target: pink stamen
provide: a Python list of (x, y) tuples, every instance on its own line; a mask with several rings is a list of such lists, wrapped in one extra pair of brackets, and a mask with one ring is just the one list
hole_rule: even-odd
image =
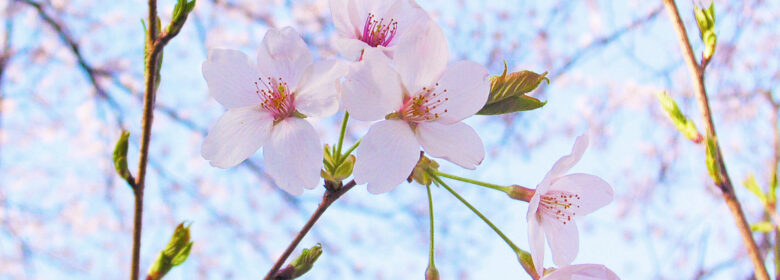
[(571, 221), (576, 214), (575, 210), (580, 209), (580, 196), (577, 194), (573, 194), (568, 192), (555, 190), (557, 191), (549, 191), (544, 195), (541, 196), (539, 207), (539, 212), (547, 217), (551, 217), (565, 224)]
[(391, 19), (385, 25), (383, 17), (377, 21), (374, 14), (369, 13), (366, 19), (362, 35), (360, 40), (372, 47), (383, 46), (388, 46), (396, 34), (398, 22)]
[(256, 93), (261, 100), (260, 106), (262, 107), (271, 113), (276, 121), (282, 120), (290, 115), (295, 111), (294, 104), (294, 96), (288, 89), (287, 83), (283, 81), (281, 77), (274, 79), (270, 77), (266, 77), (267, 81), (260, 77), (257, 80), (265, 87), (261, 89), (258, 81), (254, 82), (256, 89)]
[(448, 89), (442, 89), (441, 91), (437, 91), (438, 83), (436, 83), (434, 87), (423, 87), (422, 91), (421, 91), (412, 97), (405, 97), (403, 104), (399, 112), (401, 116), (404, 120), (413, 122), (432, 121), (438, 119), (443, 114), (448, 112), (448, 109), (442, 107), (449, 99), (445, 94)]

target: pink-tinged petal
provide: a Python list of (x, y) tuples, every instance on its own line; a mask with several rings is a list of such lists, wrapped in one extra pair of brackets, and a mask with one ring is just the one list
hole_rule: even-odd
[(343, 84), (342, 100), (343, 104), (352, 117), (359, 120), (370, 121), (382, 119), (388, 114), (399, 109), (402, 103), (403, 89), (397, 72), (387, 64), (389, 61), (380, 51), (373, 49), (366, 49), (363, 61), (354, 63)]
[(257, 94), (254, 83), (258, 76), (256, 67), (244, 53), (236, 50), (220, 49), (214, 49), (209, 52), (208, 59), (202, 63), (202, 72), (204, 77), (207, 82), (210, 95), (228, 109), (240, 107), (258, 105), (261, 101)]
[(415, 31), (421, 28), (420, 25), (425, 24), (431, 20), (427, 13), (413, 0), (400, 0), (395, 2), (387, 11), (384, 16), (385, 19), (390, 18), (399, 23), (398, 24), (395, 38), (390, 43), (391, 46), (396, 45), (405, 39), (410, 37), (409, 34), (414, 34)]
[(273, 115), (254, 106), (249, 106), (230, 109), (222, 115), (215, 125), (210, 130), (202, 145), (201, 154), (213, 166), (221, 168), (227, 168), (235, 166), (249, 157), (261, 147), (266, 142), (269, 137), (273, 123)]
[(539, 196), (534, 196), (529, 204), (529, 211), (527, 215), (528, 227), (528, 233), (530, 253), (531, 254), (535, 270), (540, 276), (544, 270), (544, 263), (545, 247), (544, 232), (541, 224), (535, 210), (531, 211), (532, 209), (537, 207), (539, 203)]
[(333, 43), (333, 47), (347, 60), (352, 61), (356, 61), (360, 60), (362, 54), (364, 49), (370, 49), (370, 46), (364, 42), (358, 39), (350, 38), (336, 38)]
[(486, 104), (490, 89), (490, 83), (488, 79), (488, 72), (486, 68), (479, 64), (471, 61), (459, 61), (449, 66), (440, 79), (436, 91), (443, 93), (442, 97), (448, 99), (441, 106), (448, 111), (440, 115), (437, 121), (447, 124), (455, 123), (460, 121), (477, 113)]
[(573, 203), (579, 206), (574, 209), (576, 216), (581, 216), (586, 215), (608, 204), (612, 201), (614, 194), (612, 187), (600, 177), (588, 174), (576, 173), (554, 179), (551, 183), (549, 190), (556, 190), (575, 194), (579, 197)]
[(320, 171), (322, 167), (323, 155), (322, 147), (317, 132), (306, 120), (290, 116), (274, 125), (269, 141), (263, 150), (265, 168), (278, 186), (292, 195), (301, 195), (304, 188), (313, 189), (318, 185), (320, 178)]
[(308, 47), (296, 30), (291, 27), (286, 27), (280, 30), (275, 28), (269, 29), (266, 34), (258, 51), (257, 65), (264, 79), (270, 77), (276, 79), (281, 78), (288, 86), (288, 88), (296, 88), (298, 83), (306, 68), (313, 63), (313, 57)]
[(571, 265), (559, 268), (553, 272), (541, 278), (543, 280), (620, 280), (620, 278), (612, 271), (603, 265), (597, 264), (578, 264), (576, 265)]
[(407, 90), (413, 95), (421, 91), (423, 87), (431, 87), (437, 82), (446, 69), (448, 60), (448, 48), (446, 39), (440, 27), (434, 21), (428, 21), (427, 23), (420, 25), (419, 30), (409, 30), (409, 36), (414, 36), (397, 45), (394, 55), (393, 60)]
[(460, 122), (448, 125), (432, 122), (424, 122), (418, 124), (416, 128), (415, 133), (419, 142), (427, 153), (434, 157), (442, 158), (468, 169), (473, 169), (483, 161), (485, 154), (485, 150), (482, 142), (478, 134), (468, 125)]
[[(352, 24), (352, 17), (354, 17), (357, 22), (357, 11), (353, 10), (356, 8), (354, 4), (352, 4), (350, 0), (329, 0), (330, 9), (334, 25), (339, 35), (345, 38), (356, 38), (356, 35), (360, 32), (359, 28), (363, 26)], [(349, 8), (353, 9), (351, 12)]]
[(356, 13), (355, 21), (353, 23), (361, 28), (361, 32), (369, 13), (374, 14), (377, 18), (377, 20), (384, 18), (389, 20), (389, 18), (386, 18), (387, 11), (394, 5), (397, 0), (351, 0), (354, 4), (354, 9)]
[(564, 174), (576, 164), (581, 158), (588, 146), (589, 139), (587, 134), (583, 134), (576, 139), (570, 154), (562, 157), (557, 161), (554, 164), (550, 171), (546, 174), (544, 178), (537, 188), (537, 191), (544, 193), (549, 189), (551, 181)]
[(305, 72), (298, 87), (294, 92), (295, 96), (295, 108), (300, 112), (307, 116), (316, 117), (326, 117), (336, 113), (339, 107), (340, 79), (345, 76), (348, 70), (348, 63), (338, 60), (329, 60), (327, 61), (319, 61), (310, 65)]
[(419, 159), (419, 146), (412, 130), (406, 122), (398, 120), (383, 120), (372, 125), (357, 149), (356, 156), (357, 157), (354, 169), (354, 178), (357, 184), (367, 183), (369, 192), (375, 194), (383, 193), (391, 190), (404, 181), (410, 174)]
[(569, 265), (577, 257), (579, 246), (579, 240), (578, 231), (575, 220), (571, 220), (564, 223), (557, 219), (542, 215), (541, 221), (541, 225), (544, 231), (553, 256), (553, 262), (558, 266), (562, 266)]

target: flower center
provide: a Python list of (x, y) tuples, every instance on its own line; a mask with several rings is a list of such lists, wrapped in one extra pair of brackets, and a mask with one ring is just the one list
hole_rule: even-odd
[(558, 220), (564, 224), (571, 221), (576, 214), (575, 210), (580, 209), (580, 196), (578, 195), (563, 191), (549, 191), (544, 195), (542, 195), (540, 200), (539, 211), (543, 214)]
[(425, 87), (418, 93), (412, 97), (405, 97), (403, 104), (399, 112), (401, 118), (407, 121), (413, 122), (432, 121), (438, 119), (440, 115), (448, 112), (448, 109), (442, 107), (449, 98), (443, 95), (448, 91), (445, 89), (437, 92), (438, 83), (436, 83), (434, 87)]
[(361, 39), (360, 40), (372, 47), (383, 46), (387, 46), (395, 36), (397, 29), (398, 22), (391, 19), (387, 22), (384, 22), (384, 18), (376, 20), (375, 14), (369, 13), (365, 23)]
[(268, 111), (273, 115), (275, 120), (279, 121), (291, 115), (295, 111), (294, 104), (294, 97), (288, 89), (287, 83), (280, 77), (276, 79), (269, 77), (265, 79), (259, 76), (258, 81), (254, 82), (256, 89), (256, 94), (260, 97), (261, 101), (260, 106)]

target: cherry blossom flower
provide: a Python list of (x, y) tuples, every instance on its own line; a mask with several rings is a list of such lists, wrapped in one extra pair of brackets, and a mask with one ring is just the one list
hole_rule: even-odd
[(461, 61), (447, 66), (448, 56), (447, 42), (441, 29), (432, 21), (422, 28), (408, 44), (400, 44), (392, 61), (378, 50), (366, 49), (363, 60), (353, 64), (344, 83), (342, 103), (353, 118), (366, 121), (383, 120), (372, 125), (357, 150), (357, 159), (354, 169), (354, 179), (358, 184), (367, 183), (370, 193), (381, 193), (389, 191), (409, 176), (419, 158), (420, 145), (430, 155), (448, 160), (465, 168), (472, 169), (482, 161), (485, 152), (481, 139), (472, 128), (460, 121), (479, 111), (485, 103), (489, 92), (488, 71), (482, 66), (472, 61)]
[(577, 163), (588, 146), (588, 138), (586, 134), (577, 138), (570, 154), (559, 159), (537, 187), (535, 192), (530, 201), (527, 215), (530, 246), (530, 250), (536, 270), (540, 273), (543, 268), (545, 235), (551, 249), (554, 263), (558, 266), (565, 266), (571, 264), (578, 252), (579, 243), (577, 227), (575, 221), (576, 217), (586, 215), (610, 203), (613, 197), (613, 191), (610, 185), (599, 177), (593, 175), (580, 173), (564, 175), (567, 171)]
[(575, 265), (571, 265), (562, 267), (544, 276), (539, 280), (619, 280), (620, 278), (612, 271), (603, 265), (595, 264), (579, 264)]
[(400, 41), (404, 41), (412, 31), (417, 29), (417, 26), (431, 20), (426, 13), (414, 0), (329, 0), (333, 21), (339, 36), (334, 43), (335, 48), (346, 58), (353, 61), (358, 59), (365, 48), (376, 48), (382, 50), (387, 56), (392, 57), (393, 49)]
[(279, 187), (293, 195), (302, 194), (304, 187), (312, 189), (318, 184), (323, 155), (321, 144), (317, 133), (309, 122), (302, 117), (323, 117), (331, 115), (337, 111), (341, 78), (346, 74), (347, 66), (343, 61), (314, 61), (308, 47), (292, 27), (280, 29), (270, 29), (266, 34), (259, 49), (256, 63), (250, 61), (244, 53), (236, 50), (218, 49), (211, 50), (207, 59), (202, 66), (203, 75), (207, 82), (210, 95), (224, 106), (227, 110), (209, 132), (202, 146), (201, 155), (214, 166), (224, 168), (236, 166), (264, 146), (265, 168)]

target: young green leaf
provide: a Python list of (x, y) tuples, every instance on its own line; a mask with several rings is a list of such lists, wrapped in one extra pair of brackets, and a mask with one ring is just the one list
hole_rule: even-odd
[(720, 166), (718, 162), (719, 155), (718, 155), (716, 143), (714, 138), (708, 137), (706, 139), (706, 163), (709, 173), (713, 180), (716, 185), (720, 185), (722, 183)]
[(756, 180), (754, 175), (750, 174), (743, 182), (743, 185), (752, 193), (761, 200), (762, 204), (766, 204), (767, 202), (767, 198), (766, 194), (762, 191)]
[(190, 239), (190, 225), (185, 225), (184, 223), (180, 223), (176, 228), (167, 246), (158, 254), (157, 258), (150, 268), (146, 279), (153, 280), (158, 280), (163, 278), (172, 268), (181, 264), (187, 259), (194, 243)]
[(696, 143), (700, 143), (703, 138), (696, 128), (695, 124), (686, 117), (681, 111), (674, 100), (665, 92), (660, 92), (657, 96), (659, 102), (669, 118), (678, 130), (687, 138)]
[(123, 131), (115, 146), (113, 153), (113, 160), (116, 172), (122, 178), (126, 180), (131, 177), (130, 172), (128, 168), (127, 161), (128, 141), (130, 134), (128, 131)]
[(535, 98), (524, 95), (532, 91), (537, 88), (542, 81), (546, 81), (549, 85), (549, 80), (546, 76), (547, 72), (540, 74), (525, 70), (516, 72), (508, 73), (508, 65), (504, 63), (505, 68), (502, 74), (497, 76), (490, 77), (491, 84), (489, 96), (485, 106), (476, 114), (487, 115), (496, 115), (536, 109), (542, 107), (545, 103)]
[(751, 231), (765, 233), (773, 231), (775, 227), (773, 224), (767, 221), (763, 221), (753, 224), (751, 224), (750, 227)]

